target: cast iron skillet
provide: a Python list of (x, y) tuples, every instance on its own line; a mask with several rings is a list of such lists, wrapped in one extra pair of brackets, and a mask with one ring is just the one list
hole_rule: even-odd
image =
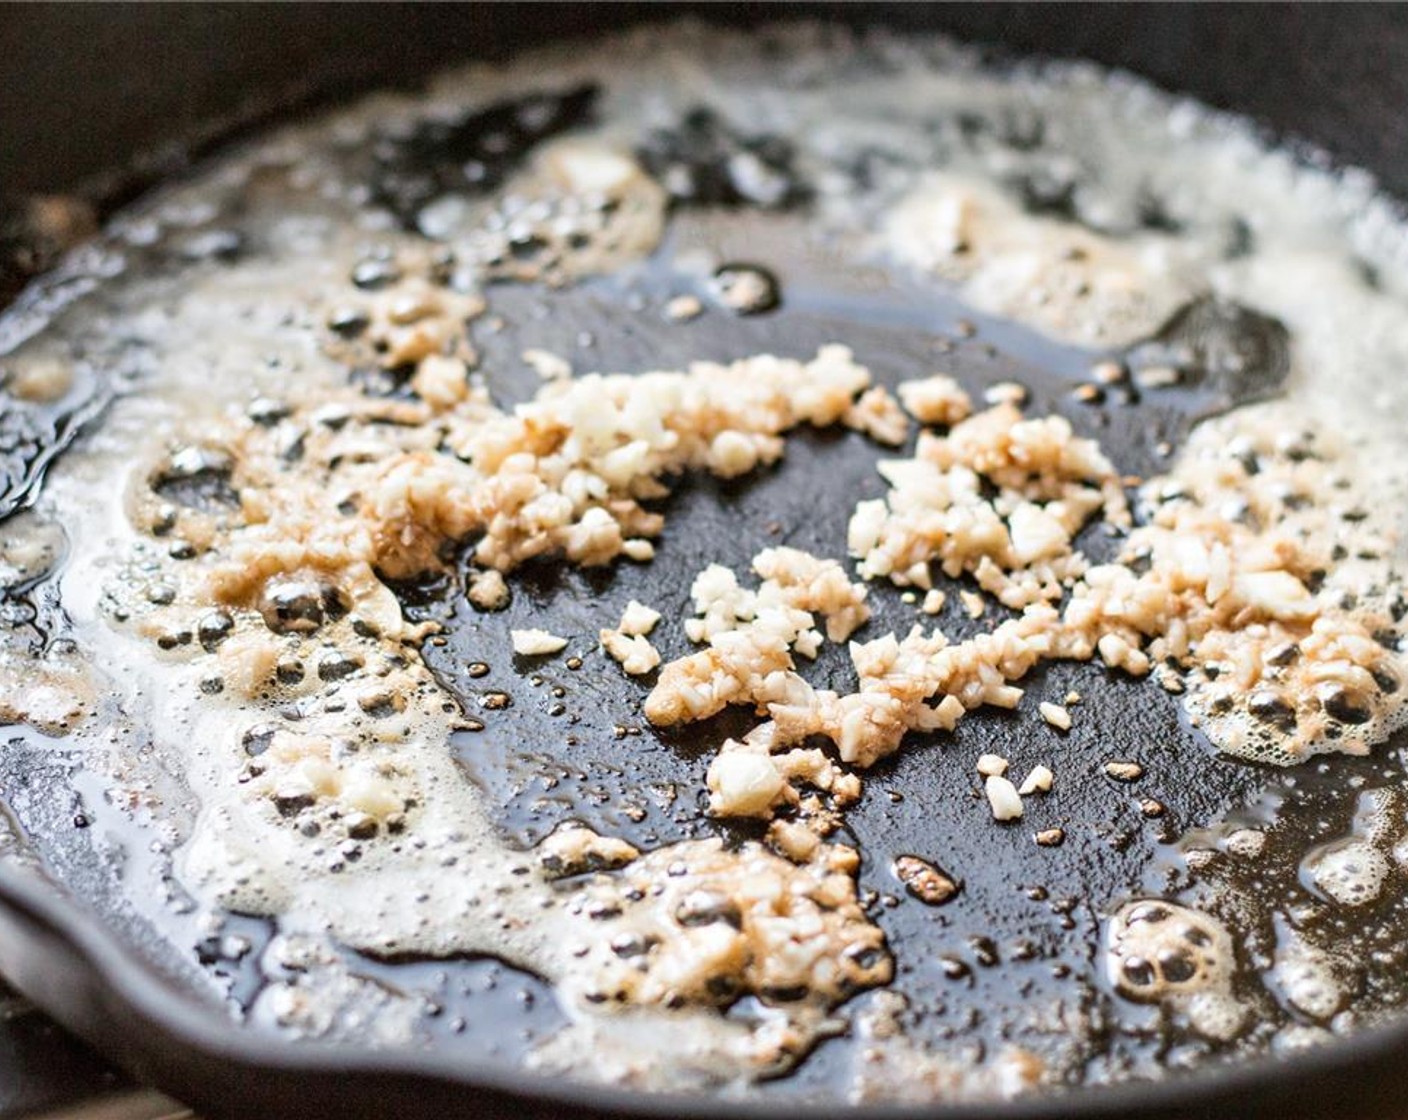
[[(653, 14), (637, 7), (490, 6), (459, 9), (186, 9), (88, 13), (59, 8), (6, 13), (5, 45), (16, 64), (5, 91), (6, 135), (33, 137), (0, 152), (9, 189), (65, 189), (86, 176), (100, 210), (121, 201), (172, 160), (148, 160), (133, 178), (91, 176), (162, 140), (221, 137), (290, 103), (389, 78), (412, 80), (432, 62), (505, 51), (522, 43)], [(22, 853), (0, 872), (0, 968), (24, 991), (137, 1075), (189, 1101), (209, 1115), (556, 1115), (569, 1106), (579, 1114), (745, 1115), (775, 1112), (779, 1100), (752, 1106), (637, 1096), (526, 1077), (459, 1057), (293, 1048), (233, 1027), (191, 998), (153, 940), (129, 922), (115, 930), (91, 918), (109, 911), (100, 886), (73, 873), (83, 854), (62, 825), (73, 805), (50, 803), (39, 763), (12, 749), (3, 783), (22, 827), (69, 890), (57, 891)], [(953, 29), (1025, 48), (1089, 54), (1261, 117), (1281, 133), (1296, 133), (1380, 172), (1389, 186), (1408, 190), (1408, 145), (1392, 146), (1408, 87), (1408, 29), (1392, 10), (1353, 9), (1344, 16), (1310, 9), (921, 8), (901, 5), (828, 10), (831, 17)], [(1245, 1114), (1391, 1115), (1399, 1100), (1398, 1069), (1408, 1052), (1408, 1026), (1366, 1035), (1287, 1064), (1242, 1064), (1172, 1080), (944, 1113), (976, 1116)], [(720, 358), (756, 351), (762, 343), (803, 351), (846, 327), (859, 352), (893, 371), (917, 361), (910, 331), (869, 329), (802, 295), (786, 315), (755, 329), (730, 325), (726, 337), (637, 334), (601, 359), (616, 369), (692, 356), (706, 339)], [(671, 563), (649, 566), (640, 586), (612, 583), (611, 598), (636, 594), (671, 610), (700, 559), (718, 559), (717, 530), (729, 532), (741, 560), (770, 540), (739, 528), (767, 516), (806, 524), (825, 490), (788, 494), (762, 483), (742, 491), (693, 490), (680, 496), (680, 513), (724, 508), (727, 521), (701, 524), (710, 544), (676, 545)], [(1186, 773), (1163, 771), (1187, 820), (1213, 815), (1270, 779), (1258, 771), (1227, 768), (1217, 782), (1199, 783), (1204, 770), (1190, 757)], [(1105, 727), (1106, 743), (1135, 755), (1151, 729), (1166, 728), (1173, 708), (1153, 704), (1132, 718), (1131, 692), (1101, 688), (1091, 724)], [(1089, 356), (1037, 345), (1018, 331), (995, 340), (1049, 403)], [(523, 593), (525, 606), (558, 611), (606, 589), (571, 577), (543, 577)], [(997, 743), (1019, 761), (1022, 734), (992, 722), (975, 727), (955, 748), (968, 755)], [(1109, 790), (1090, 783), (1071, 792), (1068, 812), (1089, 817), (1109, 812)], [(528, 842), (551, 824), (507, 798), (506, 830)], [(960, 859), (964, 845), (989, 847), (992, 834), (941, 821), (935, 825)], [(917, 827), (923, 804), (870, 822), (873, 836)], [(911, 789), (924, 763), (904, 761), (876, 775), (876, 783)], [(654, 763), (676, 777), (699, 760), (683, 740)], [(595, 683), (601, 714), (626, 701), (619, 678), (603, 674)], [(834, 484), (850, 495), (869, 464), (852, 456)], [(567, 333), (592, 316), (588, 291), (555, 328)], [(779, 12), (708, 8), (709, 18), (749, 21)], [(836, 526), (813, 525), (789, 543), (835, 539)], [(1131, 832), (1127, 858), (1135, 861), (1157, 835)], [(918, 934), (899, 917), (890, 936), (900, 946)], [(999, 853), (993, 880), (1023, 873)], [(976, 352), (953, 357), (959, 373), (986, 358)], [(1188, 416), (1175, 407), (1156, 421), (1177, 428)], [(132, 68), (126, 60), (156, 54), (163, 65)], [(792, 456), (806, 461), (823, 450), (805, 443)], [(485, 773), (484, 784), (512, 786), (501, 773)], [(971, 920), (984, 925), (986, 908), (974, 899)], [(1079, 872), (1078, 848), (1066, 866)]]

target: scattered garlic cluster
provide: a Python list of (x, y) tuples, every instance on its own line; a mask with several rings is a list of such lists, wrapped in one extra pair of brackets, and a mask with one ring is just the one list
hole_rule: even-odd
[(930, 587), (935, 561), (950, 579), (971, 573), (980, 586), (1009, 608), (1019, 609), (1037, 601), (1056, 601), (1085, 567), (1072, 548), (1071, 539), (1094, 513), (1101, 510), (1112, 524), (1127, 525), (1129, 516), (1119, 477), (1093, 441), (1076, 437), (1063, 417), (1026, 420), (1018, 408), (1005, 402), (957, 423), (947, 435), (921, 433), (913, 459), (883, 461), (878, 469), (891, 488), (884, 498), (859, 503), (849, 525), (847, 544), (865, 578), (887, 578), (901, 586)]
[(709, 648), (667, 664), (644, 707), (651, 722), (661, 726), (707, 718), (730, 704), (748, 703), (763, 706), (799, 698), (811, 690), (795, 670), (794, 653), (815, 658), (823, 637), (814, 627), (816, 613), (824, 617), (829, 639), (842, 642), (869, 617), (865, 587), (850, 582), (839, 563), (790, 548), (767, 549), (754, 559), (753, 569), (763, 580), (756, 592), (740, 587), (731, 571), (713, 564), (697, 577), (691, 589), (698, 616), (686, 622), (686, 633), (695, 642), (707, 642)]
[[(771, 817), (782, 807), (803, 802), (797, 783), (813, 784), (842, 805), (857, 789), (832, 759), (797, 746), (814, 735), (831, 740), (840, 763), (863, 769), (897, 750), (908, 732), (950, 730), (964, 713), (982, 705), (1015, 708), (1024, 694), (1017, 682), (1041, 660), (1100, 658), (1107, 666), (1141, 677), (1157, 665), (1166, 688), (1189, 692), (1187, 704), (1224, 749), (1280, 763), (1296, 761), (1315, 750), (1361, 751), (1386, 735), (1404, 665), (1392, 642), (1402, 634), (1384, 597), (1394, 583), (1388, 570), (1389, 540), (1344, 491), (1348, 472), (1330, 449), (1267, 427), (1235, 437), (1214, 424), (1201, 429), (1175, 472), (1143, 488), (1152, 511), (1147, 523), (1131, 531), (1120, 562), (1090, 567), (1071, 540), (1096, 513), (1119, 532), (1132, 524), (1122, 481), (1094, 441), (1077, 437), (1061, 417), (1027, 420), (1009, 399), (958, 422), (946, 435), (922, 433), (914, 458), (880, 463), (891, 489), (883, 499), (858, 504), (848, 537), (862, 576), (926, 588), (925, 612), (942, 610), (942, 591), (931, 605), (933, 565), (952, 578), (969, 575), (1004, 607), (1021, 612), (960, 643), (921, 628), (849, 645), (858, 687), (848, 694), (814, 688), (796, 672), (791, 653), (813, 654), (821, 637), (787, 605), (764, 613), (727, 570), (712, 565), (696, 581), (697, 617), (686, 621), (687, 634), (711, 648), (666, 666), (645, 710), (657, 725), (706, 718), (729, 704), (750, 704), (769, 717), (752, 734), (723, 743), (709, 773), (712, 811), (721, 815)], [(1059, 732), (1073, 726), (1069, 708), (1046, 701), (1040, 715)], [(961, 417), (948, 384), (931, 390), (946, 410), (928, 416)], [(852, 613), (828, 636), (842, 641), (865, 617)], [(983, 596), (964, 591), (971, 618), (984, 614)], [(1021, 811), (1015, 788), (998, 815)]]

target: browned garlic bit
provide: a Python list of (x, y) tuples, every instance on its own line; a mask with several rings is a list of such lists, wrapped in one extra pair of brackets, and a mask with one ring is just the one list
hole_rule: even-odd
[(554, 830), (536, 849), (539, 861), (546, 872), (555, 877), (568, 877), (621, 867), (636, 859), (640, 853), (634, 846), (620, 839), (605, 837), (580, 824), (570, 822)]
[(1124, 782), (1135, 782), (1143, 775), (1143, 767), (1138, 763), (1126, 760), (1112, 760), (1104, 764), (1103, 769), (1106, 775), (1117, 781)]
[(465, 325), (483, 313), (485, 305), (480, 295), (461, 293), (429, 282), (411, 270), (428, 266), (411, 258), (390, 266), (403, 278), (357, 303), (333, 312), (333, 318), (362, 311), (368, 324), (354, 342), (335, 333), (326, 343), (330, 355), (349, 364), (370, 360), (388, 371), (410, 365), (417, 392), (430, 403), (447, 407), (469, 396), (466, 371), (478, 360), (465, 334)]
[(390, 759), (361, 754), (356, 743), (346, 738), (347, 723), (332, 717), (314, 720), (311, 727), (294, 729), (271, 722), (250, 726), (241, 733), (241, 745), (250, 758), (245, 770), (251, 792), (265, 794), (282, 817), (295, 818), (305, 809), (341, 813), (341, 825), (352, 839), (374, 838), (383, 826), (397, 832), (404, 825), (406, 808), (420, 794), (410, 774)]
[(569, 379), (573, 372), (571, 364), (560, 356), (541, 349), (531, 348), (522, 352), (521, 359), (530, 366), (545, 380)]
[(972, 403), (968, 395), (952, 378), (942, 374), (934, 374), (927, 378), (902, 382), (897, 389), (904, 409), (923, 425), (950, 427), (966, 419), (972, 412)]
[(1054, 782), (1054, 775), (1050, 768), (1044, 765), (1036, 765), (1021, 784), (1018, 791), (1020, 795), (1027, 796), (1037, 793), (1049, 792)]
[(649, 634), (659, 622), (662, 616), (658, 611), (632, 599), (624, 610), (618, 628), (621, 633), (630, 636), (644, 636)]
[(466, 595), (470, 603), (480, 610), (493, 611), (505, 609), (511, 598), (511, 593), (503, 574), (494, 568), (472, 571), (468, 577)]
[[(751, 842), (735, 853), (724, 850), (721, 839), (678, 844), (638, 858), (619, 873), (585, 882), (571, 905), (615, 912), (606, 922), (612, 934), (593, 946), (572, 983), (592, 1003), (726, 1006), (744, 994), (798, 1000), (822, 1013), (856, 992), (889, 981), (892, 967), (881, 930), (867, 920), (857, 901), (851, 867), (855, 852), (835, 846), (826, 850), (837, 866), (814, 862), (797, 867)], [(629, 938), (638, 949), (624, 954), (619, 947)]]
[(730, 704), (765, 705), (783, 700), (809, 688), (795, 670), (792, 651), (814, 658), (822, 640), (812, 612), (823, 615), (829, 639), (842, 642), (869, 617), (865, 588), (850, 582), (838, 562), (820, 560), (798, 549), (767, 549), (754, 558), (753, 569), (764, 579), (756, 592), (740, 588), (732, 572), (713, 564), (695, 579), (692, 594), (699, 617), (685, 623), (690, 640), (707, 642), (710, 648), (667, 664), (645, 705), (647, 718), (661, 726), (707, 718)]
[(630, 675), (644, 675), (658, 667), (661, 660), (660, 654), (643, 634), (628, 634), (620, 629), (604, 629), (599, 630), (599, 639), (603, 648), (609, 656), (621, 664), (623, 671)]
[(928, 905), (941, 905), (954, 897), (962, 887), (959, 883), (928, 861), (916, 856), (906, 855), (895, 860), (894, 871), (909, 893)]
[(1023, 384), (1013, 381), (1000, 381), (985, 388), (982, 395), (983, 399), (986, 404), (994, 406), (1004, 404), (1020, 409), (1027, 403), (1030, 395), (1029, 391)]
[(74, 373), (72, 364), (56, 359), (46, 360), (34, 360), (14, 370), (7, 369), (0, 373), (0, 389), (14, 399), (34, 403), (53, 403), (63, 398), (73, 387)]
[(1021, 818), (1024, 811), (1020, 796), (1014, 784), (1004, 776), (994, 774), (986, 777), (984, 781), (984, 790), (995, 821), (1002, 822)]
[(909, 433), (909, 421), (901, 407), (884, 387), (877, 386), (865, 391), (849, 409), (843, 418), (843, 423), (848, 427), (866, 434), (877, 442), (889, 446), (898, 446), (903, 443)]
[(0, 657), (0, 724), (26, 723), (49, 735), (63, 735), (92, 710), (95, 694), (94, 686), (83, 666), (52, 657), (39, 662), (30, 656), (16, 657), (5, 651)]
[(683, 322), (691, 320), (703, 314), (704, 306), (701, 300), (695, 296), (686, 294), (671, 298), (666, 304), (664, 311), (666, 317), (675, 322)]
[(1129, 537), (1125, 559), (1148, 564), (1143, 574), (1119, 564), (1089, 570), (1065, 612), (1069, 626), (1095, 633), (1102, 658), (1138, 674), (1159, 663), (1164, 682), (1186, 690), (1185, 703), (1218, 745), (1228, 752), (1284, 765), (1325, 750), (1362, 754), (1401, 718), (1402, 655), (1393, 648), (1403, 629), (1392, 613), (1391, 534), (1370, 511), (1367, 496), (1338, 487), (1335, 482), (1363, 476), (1350, 457), (1322, 435), (1278, 423), (1274, 409), (1269, 416), (1231, 416), (1201, 426), (1171, 477), (1151, 481), (1143, 490), (1153, 515)]
[(1064, 707), (1048, 702), (1041, 702), (1038, 707), (1042, 718), (1049, 724), (1059, 730), (1069, 730), (1072, 725), (1072, 719), (1069, 710)]

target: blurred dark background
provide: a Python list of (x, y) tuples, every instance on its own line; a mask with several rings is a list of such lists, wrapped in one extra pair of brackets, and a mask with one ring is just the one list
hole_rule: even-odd
[(1278, 133), (1309, 137), (1343, 161), (1372, 167), (1391, 190), (1408, 195), (1408, 8), (1391, 4), (854, 4), (756, 3), (211, 4), (185, 5), (32, 4), (0, 6), (0, 194), (66, 188), (140, 152), (157, 153), (170, 142), (210, 135), (300, 101), (381, 81), (413, 82), (435, 66), (467, 55), (499, 55), (546, 35), (582, 34), (632, 21), (672, 18), (690, 11), (706, 20), (739, 24), (799, 15), (936, 30), (1017, 50), (1086, 57), (1141, 72), (1160, 84), (1257, 117)]

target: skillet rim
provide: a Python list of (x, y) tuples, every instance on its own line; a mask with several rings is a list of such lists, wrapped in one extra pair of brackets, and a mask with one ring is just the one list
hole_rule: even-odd
[[(187, 1054), (175, 1055), (138, 1043), (152, 1069), (163, 1072), (172, 1062), (193, 1065), (212, 1060), (242, 1065), (246, 1074), (344, 1079), (344, 1096), (383, 1079), (406, 1089), (417, 1083), (465, 1092), (465, 1108), (476, 1107), (475, 1090), (504, 1094), (514, 1102), (550, 1110), (545, 1115), (611, 1116), (689, 1120), (777, 1120), (778, 1109), (811, 1101), (725, 1099), (697, 1094), (653, 1093), (591, 1083), (432, 1051), (382, 1050), (362, 1045), (301, 1046), (235, 1024), (167, 979), (104, 927), (87, 919), (85, 909), (62, 888), (17, 864), (0, 861), (0, 966), (27, 998), (45, 1004), (22, 962), (45, 953), (38, 943), (47, 938), (86, 972), (79, 978), (100, 1015), (114, 1002), (131, 1020), (103, 1029), (92, 1014), (84, 1018), (71, 1008), (46, 1001), (63, 1024), (110, 1054), (103, 1035), (119, 1028), (134, 1038), (149, 1035), (153, 1027), (186, 1046)], [(1066, 1090), (1057, 1087), (1009, 1100), (842, 1105), (838, 1111), (852, 1120), (1048, 1120), (1075, 1115), (1110, 1120), (1131, 1116), (1222, 1115), (1241, 1104), (1241, 1115), (1284, 1115), (1278, 1108), (1295, 1099), (1304, 1117), (1326, 1114), (1315, 1102), (1329, 1095), (1344, 1114), (1370, 1117), (1383, 1114), (1387, 1102), (1364, 1066), (1388, 1073), (1391, 1063), (1408, 1061), (1408, 1019), (1374, 1027), (1293, 1057), (1266, 1055), (1227, 1064), (1208, 1064), (1155, 1081), (1137, 1080)], [(213, 1115), (224, 1115), (219, 1102), (197, 1098), (189, 1102)], [(171, 1081), (158, 1072), (157, 1088), (168, 1089)]]

